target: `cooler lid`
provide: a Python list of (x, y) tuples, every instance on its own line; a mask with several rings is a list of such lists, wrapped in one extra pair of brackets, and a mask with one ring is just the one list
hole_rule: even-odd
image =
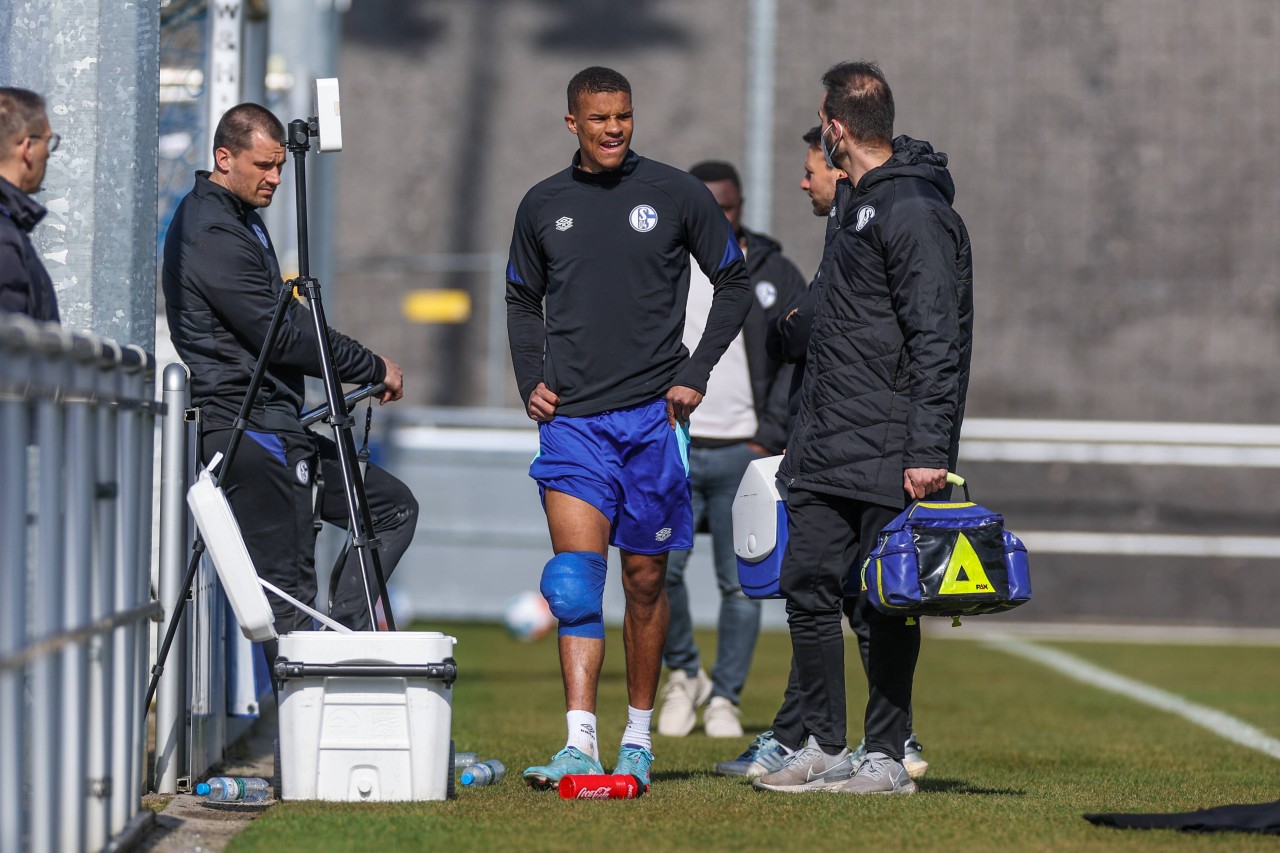
[(243, 634), (252, 641), (261, 642), (278, 637), (274, 625), (274, 616), (225, 495), (214, 482), (211, 472), (222, 461), (220, 452), (199, 475), (195, 484), (188, 490), (187, 501)]

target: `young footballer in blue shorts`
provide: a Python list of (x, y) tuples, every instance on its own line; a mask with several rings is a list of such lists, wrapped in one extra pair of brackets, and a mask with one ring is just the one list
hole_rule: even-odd
[[(752, 297), (741, 250), (721, 210), (701, 180), (630, 151), (633, 116), (630, 83), (617, 71), (592, 66), (570, 80), (565, 124), (579, 141), (571, 166), (533, 187), (517, 211), (507, 276), (508, 331), (517, 382), (529, 416), (539, 423), (541, 449), (529, 472), (539, 486), (555, 554), (543, 569), (540, 587), (559, 623), (559, 650), (566, 697), (568, 739), (546, 765), (527, 768), (523, 776), (533, 788), (553, 788), (565, 774), (602, 773), (596, 729), (597, 686), (604, 656), (602, 601), (608, 546), (620, 549), (626, 606), (623, 638), (627, 664), (628, 718), (614, 772), (635, 775), (648, 787), (652, 760), (650, 727), (668, 624), (665, 576), (668, 551), (693, 547), (693, 528), (687, 460), (688, 417), (701, 401), (711, 369), (739, 331)], [(692, 355), (682, 343), (691, 256), (714, 283), (714, 299), (703, 336)]]

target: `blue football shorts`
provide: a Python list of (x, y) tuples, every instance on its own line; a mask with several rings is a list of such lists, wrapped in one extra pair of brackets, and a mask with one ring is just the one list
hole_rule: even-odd
[(585, 501), (600, 510), (611, 524), (610, 545), (638, 554), (653, 554), (692, 548), (694, 535), (688, 460), (688, 425), (670, 428), (664, 397), (635, 406), (582, 417), (559, 416), (539, 425), (541, 450), (530, 466), (530, 476), (537, 481), (544, 500), (546, 490), (557, 491)]

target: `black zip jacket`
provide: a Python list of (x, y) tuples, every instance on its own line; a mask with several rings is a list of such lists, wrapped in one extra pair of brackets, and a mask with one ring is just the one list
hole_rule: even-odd
[(841, 216), (842, 226), (834, 236), (815, 313), (799, 407), (779, 477), (787, 486), (853, 498), (893, 507), (904, 506), (903, 471), (911, 467), (955, 469), (972, 349), (972, 263), (969, 238), (961, 217), (950, 207), (954, 192), (945, 154), (934, 152), (929, 144), (903, 136), (895, 139), (891, 160), (863, 175)]
[[(209, 172), (199, 171), (192, 191), (180, 203), (166, 235), (163, 257), (163, 286), (171, 339), (191, 374), (192, 403), (202, 408), (204, 428), (232, 427), (247, 392), (253, 366), (261, 351), (283, 283), (274, 249), (259, 214), (229, 191), (209, 180)], [(321, 359), (310, 310), (295, 299), (289, 303), (269, 364), (249, 418), (249, 428), (270, 432), (303, 431), (298, 419), (304, 397), (304, 377), (321, 375)], [(327, 332), (340, 380), (349, 383), (377, 383), (385, 377), (385, 362), (362, 345), (330, 328)]]
[(0, 178), (0, 311), (22, 313), (37, 320), (58, 322), (60, 318), (57, 302), (51, 279), (39, 258), (29, 236), (34, 227), (47, 214), (45, 208), (4, 178)]
[[(741, 328), (751, 297), (746, 268), (735, 236), (714, 198), (702, 182), (684, 172), (629, 152), (619, 169), (593, 175), (578, 168), (579, 156), (575, 151), (573, 165), (536, 185), (524, 197), (516, 216), (507, 275), (508, 332), (518, 388), (524, 405), (540, 381), (560, 397), (557, 414), (583, 416), (638, 404), (663, 395), (676, 384), (704, 392), (710, 371)], [(715, 292), (705, 331), (692, 357), (682, 343), (691, 254), (710, 278)]]
[(769, 236), (752, 232), (744, 228), (742, 232), (746, 243), (745, 262), (754, 297), (742, 327), (758, 427), (753, 440), (774, 454), (785, 450), (789, 430), (790, 412), (788, 398), (795, 370), (793, 365), (772, 356), (767, 347), (769, 330), (784, 314), (788, 306), (799, 302), (807, 290), (804, 278), (796, 266), (782, 254), (781, 246)]

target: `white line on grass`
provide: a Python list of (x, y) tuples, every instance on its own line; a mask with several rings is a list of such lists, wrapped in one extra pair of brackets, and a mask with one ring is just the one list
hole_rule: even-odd
[(1088, 685), (1112, 692), (1181, 717), (1230, 741), (1280, 760), (1280, 741), (1244, 721), (1218, 710), (1195, 703), (1151, 685), (1120, 675), (1064, 652), (1032, 644), (1012, 637), (996, 635), (983, 641), (984, 645), (1041, 664)]

